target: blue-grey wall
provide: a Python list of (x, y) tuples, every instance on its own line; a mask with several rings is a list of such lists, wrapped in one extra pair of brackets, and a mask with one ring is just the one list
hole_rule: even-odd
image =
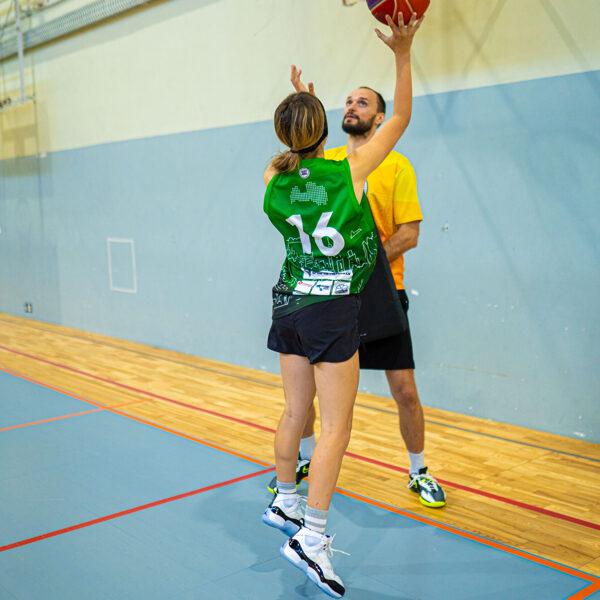
[[(600, 442), (599, 400), (600, 212), (600, 128), (598, 116), (600, 72), (586, 73), (416, 98), (411, 126), (398, 147), (415, 165), (424, 217), (419, 246), (408, 254), (406, 278), (420, 389), (424, 404)], [(270, 291), (283, 258), (283, 244), (262, 213), (262, 170), (277, 147), (270, 121), (103, 145), (0, 161), (0, 311), (23, 316), (23, 302), (34, 302), (33, 318), (274, 372), (278, 370), (277, 357), (264, 348), (270, 315)], [(136, 293), (110, 290), (107, 238), (134, 240)], [(133, 277), (128, 250), (112, 255), (113, 281)], [(361, 390), (389, 396), (383, 374), (363, 372)], [(331, 112), (330, 145), (343, 143), (340, 111)]]

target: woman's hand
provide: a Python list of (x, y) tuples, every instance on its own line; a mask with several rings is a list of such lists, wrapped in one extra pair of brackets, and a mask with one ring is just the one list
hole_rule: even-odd
[(408, 25), (404, 25), (404, 21), (402, 13), (398, 13), (398, 21), (400, 25), (396, 24), (389, 15), (386, 15), (386, 20), (391, 30), (391, 35), (387, 36), (382, 33), (379, 29), (374, 29), (377, 35), (395, 54), (401, 54), (409, 52), (415, 34), (424, 20), (424, 16), (417, 20), (416, 13), (413, 13)]

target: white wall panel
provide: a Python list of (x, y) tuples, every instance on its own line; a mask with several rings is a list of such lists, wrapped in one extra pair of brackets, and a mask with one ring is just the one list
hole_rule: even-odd
[[(360, 84), (372, 85), (389, 98), (393, 91), (393, 63), (390, 53), (371, 31), (377, 24), (362, 3), (346, 9), (338, 0), (173, 0), (29, 53), (26, 58), (27, 74), (39, 102), (0, 115), (0, 157), (4, 158), (201, 129), (205, 129), (270, 119), (275, 105), (290, 89), (288, 78), (290, 62), (297, 62), (317, 84), (317, 91), (328, 108), (340, 108), (348, 91)], [(600, 14), (599, 0), (577, 0), (576, 11), (568, 0), (433, 0), (425, 23), (414, 46), (415, 91), (416, 95), (492, 85), (584, 71), (600, 69), (600, 36), (596, 35)], [(3, 80), (14, 81), (17, 65), (15, 60), (2, 64)]]

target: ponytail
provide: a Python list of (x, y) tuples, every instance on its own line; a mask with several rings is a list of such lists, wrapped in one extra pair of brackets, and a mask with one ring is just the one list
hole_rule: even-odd
[(300, 160), (300, 155), (293, 153), (289, 150), (284, 151), (279, 153), (271, 159), (271, 166), (279, 173), (287, 173), (295, 171), (299, 168)]

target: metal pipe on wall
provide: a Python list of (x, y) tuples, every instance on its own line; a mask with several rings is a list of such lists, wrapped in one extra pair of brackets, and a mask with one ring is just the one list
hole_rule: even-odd
[(23, 38), (21, 26), (21, 12), (19, 0), (14, 0), (15, 12), (16, 37), (17, 39), (17, 50), (19, 67), (20, 77), (20, 87), (21, 93), (20, 102), (26, 102), (23, 56), (24, 51), (23, 46)]
[[(145, 4), (150, 4), (157, 0), (95, 0), (89, 4), (79, 8), (45, 23), (27, 30), (23, 35), (23, 49), (29, 49), (105, 20), (124, 12)], [(18, 36), (15, 29), (15, 35), (0, 44), (0, 61), (18, 54)], [(14, 2), (18, 5), (18, 0)]]

